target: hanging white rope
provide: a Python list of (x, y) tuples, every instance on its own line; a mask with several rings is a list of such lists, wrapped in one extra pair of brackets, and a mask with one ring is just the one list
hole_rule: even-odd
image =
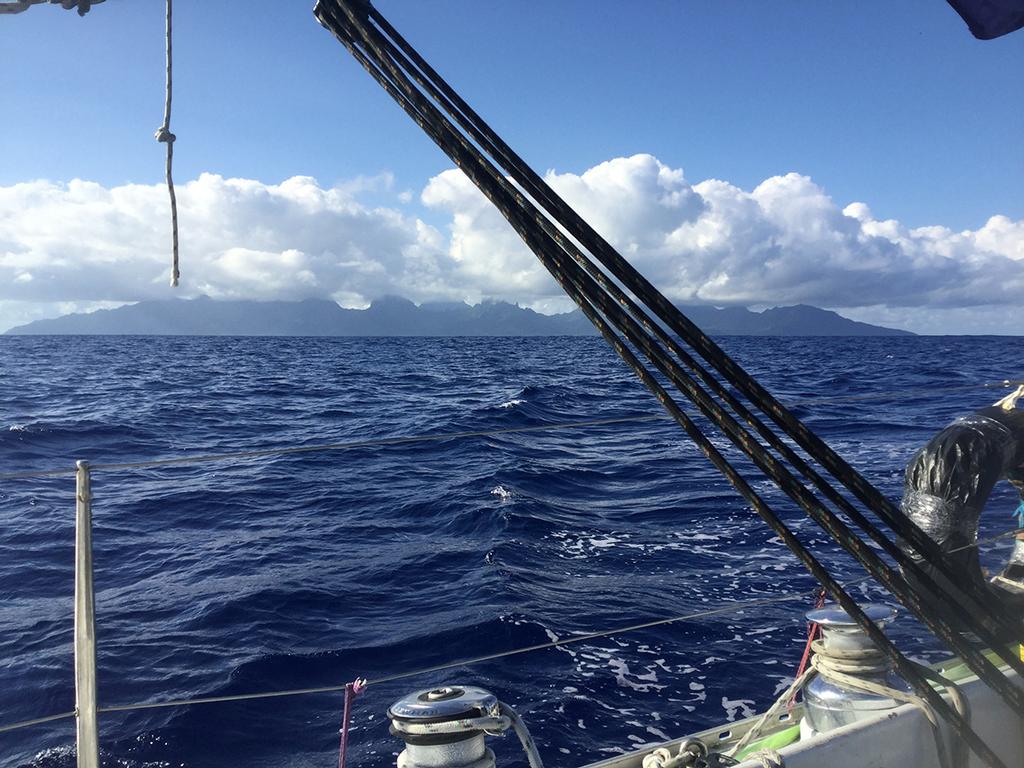
[(166, 81), (164, 118), (162, 124), (155, 134), (156, 141), (166, 143), (166, 181), (169, 194), (171, 213), (172, 235), (172, 266), (170, 283), (171, 287), (177, 287), (179, 278), (179, 262), (178, 229), (176, 199), (172, 176), (173, 146), (176, 136), (170, 132), (170, 125), (172, 98), (172, 0), (166, 0)]

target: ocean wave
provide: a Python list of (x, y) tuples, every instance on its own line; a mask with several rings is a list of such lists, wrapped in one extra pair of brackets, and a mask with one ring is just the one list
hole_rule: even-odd
[(507, 501), (513, 498), (513, 494), (511, 491), (500, 485), (499, 485), (491, 489), (490, 494), (497, 497), (502, 501)]
[[(811, 590), (813, 582), (671, 421), (653, 421), (417, 443), (95, 475), (98, 645), (105, 699), (113, 702), (325, 686), (402, 672), (749, 600)], [(124, 461), (218, 450), (541, 425), (657, 412), (649, 395), (599, 339), (231, 339), (0, 337), (1, 466), (6, 470), (48, 468), (69, 457)], [(528, 723), (540, 744), (577, 762), (719, 723), (770, 703), (783, 675), (796, 666), (806, 628), (798, 602), (678, 623), (423, 675), (376, 687), (356, 700), (350, 744), (354, 762), (379, 763), (399, 747), (382, 723), (388, 703), (412, 690), (443, 683), (483, 684), (514, 704), (529, 697)], [(73, 665), (67, 641), (72, 590), (74, 484), (64, 478), (4, 483), (0, 497), (0, 581), (8, 598), (0, 618), (0, 723), (66, 710), (72, 695)], [(725, 347), (779, 396), (804, 399), (943, 387), (951, 369), (965, 382), (1003, 380), (1020, 370), (1024, 341), (909, 338), (848, 340), (725, 339)], [(303, 739), (302, 760), (324, 764), (335, 755), (339, 694), (140, 713), (104, 721), (104, 760), (118, 765), (269, 766), (294, 763), (296, 737)], [(901, 493), (901, 466), (930, 432), (995, 397), (984, 391), (800, 406), (809, 424), (892, 497)], [(43, 768), (72, 768), (65, 723), (5, 735), (5, 761)], [(844, 579), (853, 575), (838, 550), (766, 481), (754, 484)], [(929, 659), (938, 652), (930, 640), (897, 621), (892, 630), (909, 653)], [(991, 534), (1004, 528), (1002, 516), (982, 516)], [(865, 583), (856, 596), (867, 601), (882, 593)]]

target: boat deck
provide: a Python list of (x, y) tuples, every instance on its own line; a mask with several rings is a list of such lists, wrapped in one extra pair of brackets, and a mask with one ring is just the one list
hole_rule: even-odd
[[(796, 741), (778, 750), (784, 759), (786, 768), (890, 768), (927, 767), (939, 765), (932, 730), (921, 710), (909, 703), (875, 716), (809, 739)], [(1002, 702), (997, 694), (970, 672), (961, 661), (933, 665), (943, 675), (958, 684), (970, 703), (972, 725), (979, 735), (1007, 765), (1013, 768), (1024, 766), (1024, 723)], [(748, 731), (761, 716), (756, 716), (693, 734), (659, 745), (675, 754), (682, 741), (697, 737), (713, 752), (724, 752)], [(656, 747), (652, 746), (592, 764), (584, 768), (641, 768), (643, 758)], [(793, 728), (802, 718), (802, 705), (797, 705), (791, 714), (782, 714), (776, 723), (765, 731), (765, 737)], [(760, 759), (748, 759), (740, 763), (741, 768), (761, 768)], [(967, 768), (984, 768), (984, 763), (971, 753)], [(1004, 675), (1023, 688), (1024, 684), (1013, 671), (1003, 668)], [(948, 728), (942, 727), (948, 743)]]

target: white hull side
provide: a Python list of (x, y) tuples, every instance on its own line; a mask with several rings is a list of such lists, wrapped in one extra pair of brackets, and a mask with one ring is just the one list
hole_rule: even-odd
[[(795, 743), (781, 750), (787, 768), (902, 768), (938, 766), (933, 732), (923, 714), (918, 708), (908, 704), (891, 711), (808, 740)], [(987, 685), (974, 677), (959, 684), (970, 702), (973, 728), (1009, 768), (1021, 768), (1024, 764), (1024, 724)], [(969, 768), (984, 768), (984, 763), (972, 753)], [(748, 760), (741, 764), (742, 768), (760, 768), (760, 761)], [(1019, 687), (1021, 682), (1015, 673), (1003, 671)]]

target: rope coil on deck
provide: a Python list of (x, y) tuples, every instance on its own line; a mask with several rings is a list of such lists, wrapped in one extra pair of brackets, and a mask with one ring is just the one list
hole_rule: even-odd
[[(811, 644), (814, 654), (811, 658), (810, 667), (797, 677), (744, 735), (728, 752), (728, 756), (735, 756), (761, 736), (766, 726), (776, 721), (776, 717), (802, 688), (816, 675), (844, 688), (890, 698), (918, 707), (927, 719), (934, 737), (937, 757), (941, 768), (959, 768), (966, 765), (966, 754), (961, 748), (956, 751), (955, 761), (951, 764), (938, 717), (933, 707), (922, 697), (906, 691), (866, 679), (861, 675), (878, 675), (887, 671), (891, 667), (879, 649), (847, 649), (829, 648), (822, 639), (814, 639)], [(955, 709), (969, 724), (970, 708), (966, 698), (955, 684), (928, 667), (917, 665), (921, 674), (949, 692)], [(659, 768), (675, 768), (672, 764)]]

